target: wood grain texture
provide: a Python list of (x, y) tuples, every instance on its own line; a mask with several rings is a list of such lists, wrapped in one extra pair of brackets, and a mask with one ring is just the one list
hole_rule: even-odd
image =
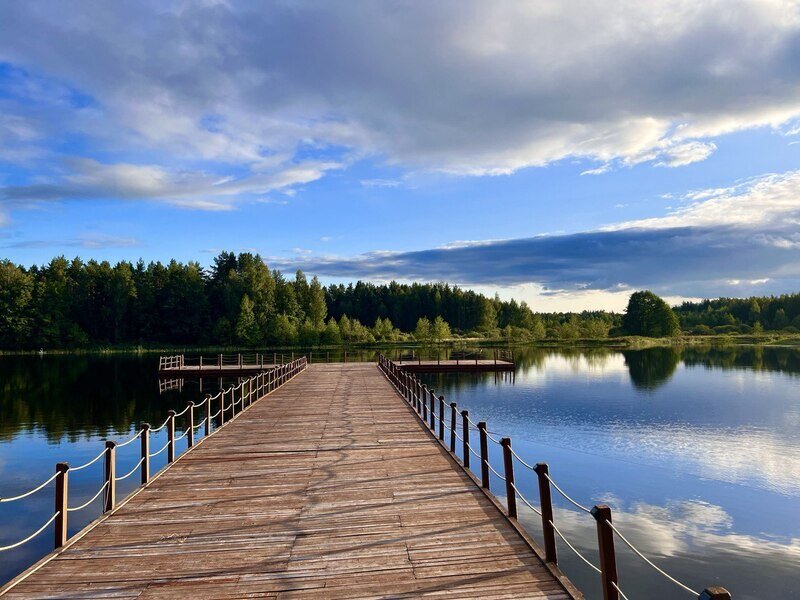
[(498, 510), (423, 427), (374, 364), (310, 364), (308, 370), (250, 408), (247, 412), (191, 451), (114, 514), (7, 592), (4, 598), (372, 598), (451, 597), (566, 599), (570, 596)]

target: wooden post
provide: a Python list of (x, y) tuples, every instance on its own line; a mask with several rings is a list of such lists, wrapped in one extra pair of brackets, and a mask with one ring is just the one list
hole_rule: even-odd
[(699, 595), (698, 600), (731, 600), (732, 596), (725, 588), (714, 586), (716, 587), (709, 587), (703, 590), (703, 592)]
[(435, 432), (435, 415), (436, 417), (435, 408), (435, 404), (436, 396), (434, 390), (430, 388), (429, 393), (429, 401), (430, 423), (430, 429)]
[(450, 429), (450, 452), (455, 454), (456, 448), (456, 436), (457, 404), (453, 402), (449, 404), (451, 408)]
[(468, 410), (461, 410), (462, 420), (462, 434), (463, 456), (463, 463), (466, 468), (470, 468), (469, 430)]
[(421, 399), (421, 404), (423, 420), (426, 424), (428, 419), (427, 412), (427, 385), (423, 384), (422, 388), (423, 392)]
[(55, 496), (55, 511), (57, 515), (54, 522), (54, 548), (58, 549), (66, 543), (67, 539), (68, 493), (68, 478), (69, 464), (62, 462), (56, 463)]
[(553, 513), (550, 482), (548, 478), (548, 465), (545, 463), (537, 463), (533, 469), (537, 473), (541, 511), (543, 534), (545, 546), (546, 561), (557, 565), (557, 549), (555, 536), (556, 536), (553, 524)]
[(141, 434), (140, 439), (141, 443), (140, 452), (142, 461), (141, 470), (141, 484), (143, 485), (148, 483), (150, 474), (149, 439), (150, 425), (147, 423), (142, 423), (141, 428)]
[(514, 456), (511, 452), (511, 438), (500, 438), (500, 445), (503, 449), (503, 464), (506, 480), (506, 506), (508, 506), (508, 516), (514, 519), (517, 519), (517, 490), (514, 486)]
[(167, 429), (168, 443), (167, 449), (168, 459), (168, 463), (174, 462), (175, 456), (175, 410), (169, 410), (168, 413)]
[(243, 363), (242, 355), (240, 352), (238, 355), (238, 365), (241, 370)]
[(488, 490), (490, 489), (490, 477), (488, 459), (488, 441), (485, 422), (481, 421), (477, 425), (479, 432), (479, 438), (481, 462), (481, 475), (482, 487)]
[(194, 404), (193, 400), (188, 402), (189, 407), (188, 412), (188, 422), (189, 428), (187, 436), (187, 448), (193, 447), (194, 443)]
[(444, 425), (445, 399), (442, 394), (439, 398), (439, 438), (442, 442), (444, 439)]
[(113, 510), (115, 503), (115, 452), (116, 442), (108, 440), (105, 443), (104, 473), (106, 485), (106, 493), (103, 512), (107, 512)]
[(220, 395), (220, 428), (225, 422), (225, 391), (223, 388)]
[(591, 511), (597, 522), (598, 546), (600, 558), (601, 578), (601, 584), (604, 600), (619, 600), (619, 592), (615, 586), (618, 582), (613, 531), (605, 521), (612, 522), (611, 508), (606, 505), (595, 505)]
[(204, 435), (206, 436), (210, 435), (211, 429), (211, 395), (206, 393), (205, 401), (206, 413), (204, 421)]
[(222, 364), (222, 354), (218, 354), (217, 359), (217, 365), (221, 370)]

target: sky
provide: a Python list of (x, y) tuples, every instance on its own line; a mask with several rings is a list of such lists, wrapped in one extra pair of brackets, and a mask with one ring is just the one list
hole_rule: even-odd
[(260, 252), (271, 267), (320, 275), (322, 282), (444, 281), (529, 302), (535, 310), (622, 309), (632, 290), (648, 288), (675, 302), (691, 298), (800, 292), (800, 2), (792, 0), (535, 1), (197, 1), (53, 1), (0, 3), (0, 256), (25, 265), (44, 263), (59, 254), (109, 260), (194, 260), (208, 266), (220, 250)]

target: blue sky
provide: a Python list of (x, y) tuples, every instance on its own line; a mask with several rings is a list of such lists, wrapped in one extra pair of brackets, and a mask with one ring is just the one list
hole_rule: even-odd
[(23, 264), (42, 263), (59, 254), (107, 259), (197, 260), (206, 265), (220, 249), (259, 251), (272, 266), (290, 270), (300, 267), (325, 281), (446, 280), (493, 294), (524, 299), (538, 309), (622, 308), (630, 291), (646, 286), (673, 299), (799, 291), (800, 284), (800, 3), (785, 0), (737, 1), (593, 2), (559, 2), (149, 2), (5, 3), (0, 6), (0, 240), (4, 257)]

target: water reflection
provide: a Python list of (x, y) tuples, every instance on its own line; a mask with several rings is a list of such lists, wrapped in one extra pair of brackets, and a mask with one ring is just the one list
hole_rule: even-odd
[[(800, 351), (789, 348), (724, 347), (656, 348), (643, 350), (515, 348), (516, 371), (505, 373), (425, 376), (426, 383), (499, 432), (513, 437), (515, 448), (532, 461), (548, 461), (554, 476), (584, 503), (607, 502), (614, 508), (616, 520), (632, 540), (669, 571), (699, 587), (718, 583), (732, 590), (736, 598), (800, 597), (797, 574), (800, 562)], [(158, 382), (156, 355), (0, 357), (0, 496), (25, 490), (50, 475), (56, 461), (82, 462), (98, 453), (104, 437), (123, 438), (143, 421), (160, 424), (169, 408), (178, 408), (229, 381), (203, 380), (203, 392), (197, 380)], [(12, 542), (33, 530), (52, 513), (52, 495), (45, 494), (22, 506), (0, 505), (1, 543)], [(662, 582), (635, 557), (619, 549), (623, 588), (630, 597), (680, 598), (683, 593)], [(558, 527), (592, 558), (596, 547), (595, 525), (557, 499)], [(51, 539), (45, 535), (15, 552), (0, 556), (0, 580), (5, 580), (50, 550)], [(595, 598), (597, 577), (560, 545), (561, 560), (570, 577)], [(69, 483), (77, 498), (90, 498), (102, 476), (87, 469)], [(537, 500), (535, 479), (518, 472), (519, 486)], [(453, 350), (414, 349), (415, 356), (448, 358)], [(344, 360), (344, 352), (318, 353), (311, 361)], [(375, 351), (348, 352), (348, 360), (372, 360)], [(89, 514), (71, 521), (71, 534), (97, 514)], [(125, 471), (136, 461), (134, 450), (119, 458)], [(522, 517), (535, 533), (539, 526), (532, 513)], [(503, 462), (497, 454), (493, 463), (499, 470)], [(478, 350), (458, 349), (459, 357)]]

